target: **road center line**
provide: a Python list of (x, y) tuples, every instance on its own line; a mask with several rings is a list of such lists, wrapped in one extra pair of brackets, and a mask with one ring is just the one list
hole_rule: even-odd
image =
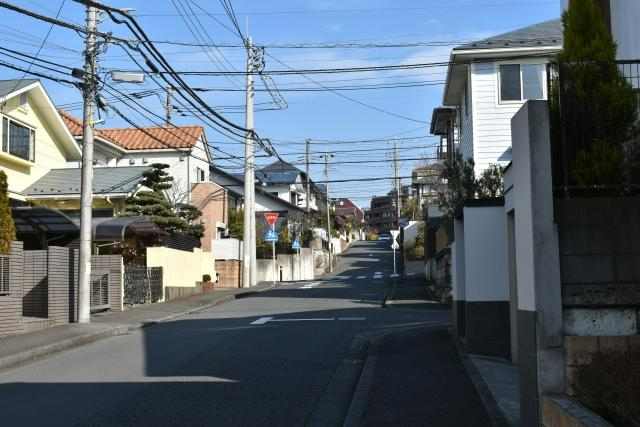
[(367, 319), (363, 317), (342, 317), (338, 318), (334, 317), (330, 318), (293, 318), (275, 319), (272, 317), (262, 317), (250, 323), (252, 325), (263, 325), (269, 322), (299, 322), (322, 321), (360, 321)]

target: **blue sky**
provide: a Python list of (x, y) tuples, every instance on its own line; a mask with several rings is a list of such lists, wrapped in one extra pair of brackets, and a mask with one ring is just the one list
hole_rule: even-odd
[[(252, 35), (255, 45), (321, 43), (381, 43), (448, 42), (438, 46), (406, 48), (367, 48), (295, 49), (267, 48), (265, 70), (298, 69), (346, 68), (446, 61), (453, 46), (558, 17), (560, 8), (558, 0), (454, 0), (443, 2), (434, 0), (412, 1), (367, 0), (319, 1), (234, 1), (233, 5), (243, 33)], [(289, 106), (282, 110), (263, 110), (270, 106), (271, 96), (265, 92), (256, 93), (255, 129), (261, 137), (270, 139), (283, 158), (304, 170), (304, 138), (312, 138), (313, 163), (321, 163), (318, 153), (328, 150), (335, 153), (329, 173), (331, 180), (357, 179), (393, 176), (391, 154), (394, 134), (399, 137), (399, 159), (431, 158), (437, 139), (429, 136), (428, 122), (433, 108), (441, 104), (445, 68), (424, 68), (411, 70), (309, 75), (310, 79), (328, 87), (428, 83), (428, 85), (388, 89), (340, 91), (350, 100), (328, 91), (281, 92)], [(233, 28), (219, 1), (191, 0), (134, 1), (104, 0), (105, 4), (122, 8), (135, 8), (134, 15), (153, 41), (194, 41), (195, 37), (188, 29), (176, 6), (197, 14), (188, 17), (204, 37), (209, 37), (217, 44), (239, 44), (240, 38), (223, 25)], [(197, 46), (158, 44), (159, 48), (176, 70), (199, 71), (244, 70), (247, 65), (243, 48), (203, 49)], [(244, 126), (244, 93), (227, 89), (244, 88), (244, 77), (185, 77), (191, 87), (219, 89), (200, 93), (210, 106), (222, 108), (222, 114), (231, 121)], [(49, 24), (1, 9), (0, 39), (2, 47), (35, 55), (50, 29)], [(54, 26), (39, 54), (41, 58), (71, 67), (82, 67), (82, 38), (72, 30)], [(330, 184), (331, 197), (350, 197), (356, 204), (367, 207), (372, 195), (386, 194), (393, 186), (391, 179)], [(61, 5), (60, 19), (84, 25), (84, 8), (73, 0), (22, 0), (15, 4), (54, 17)], [(81, 117), (79, 90), (44, 80), (45, 87), (55, 102)], [(109, 44), (99, 60), (103, 71), (136, 68), (120, 46)], [(212, 146), (235, 156), (243, 156), (244, 146), (207, 128), (207, 134)], [(318, 85), (303, 76), (272, 76), (279, 89), (291, 88), (319, 89)], [(116, 102), (116, 106), (138, 124), (148, 126), (161, 121), (156, 117), (131, 110)], [(125, 26), (113, 24), (105, 15), (99, 29), (124, 38), (132, 38)], [(160, 116), (164, 115), (160, 93), (143, 98), (139, 101)], [(148, 78), (144, 85), (119, 85), (120, 90), (132, 93), (159, 87)], [(238, 160), (217, 160), (216, 164), (233, 172), (241, 172)], [(0, 79), (23, 78), (23, 73), (0, 66)], [(114, 113), (107, 113), (105, 127), (127, 126)], [(413, 167), (421, 161), (401, 160), (401, 176), (409, 176)], [(203, 124), (196, 116), (176, 116), (175, 124)], [(322, 181), (322, 164), (313, 164), (312, 177)], [(0, 54), (0, 60), (28, 66), (24, 63)], [(326, 141), (357, 141), (366, 139), (382, 139), (374, 142), (359, 143)], [(257, 164), (265, 165), (274, 160), (260, 156)], [(229, 157), (214, 149), (214, 157)], [(259, 79), (257, 88), (263, 87)]]

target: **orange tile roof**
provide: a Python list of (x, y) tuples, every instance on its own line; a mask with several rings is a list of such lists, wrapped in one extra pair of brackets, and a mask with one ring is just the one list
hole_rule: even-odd
[[(189, 126), (153, 127), (143, 128), (144, 131), (134, 128), (95, 128), (95, 135), (123, 148), (129, 150), (161, 149), (176, 148), (190, 148), (194, 146), (203, 134), (204, 130), (202, 126)], [(62, 110), (58, 110), (60, 114), (73, 136), (78, 136), (82, 135), (82, 120)]]

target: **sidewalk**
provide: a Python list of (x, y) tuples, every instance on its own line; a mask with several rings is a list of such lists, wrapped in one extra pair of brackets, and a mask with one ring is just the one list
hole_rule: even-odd
[[(477, 418), (471, 425), (501, 425), (516, 426), (520, 425), (519, 391), (517, 367), (506, 360), (464, 354), (463, 346), (458, 340), (447, 333), (446, 339), (455, 351), (451, 352), (441, 347), (449, 346), (439, 342), (437, 351), (447, 355), (439, 358), (443, 370), (454, 369), (447, 364), (454, 364), (452, 358), (460, 362), (459, 366), (463, 367), (464, 379), (460, 381), (461, 386), (459, 399), (470, 399), (470, 405), (478, 396), (483, 404), (488, 418)], [(416, 330), (390, 335), (382, 340), (381, 348), (383, 352), (385, 343), (389, 353), (393, 347), (393, 354), (406, 348), (406, 353), (403, 360), (397, 359), (398, 366), (411, 366), (439, 380), (439, 373), (433, 373), (433, 367), (426, 365), (435, 347), (434, 341), (439, 341), (441, 337), (433, 329), (429, 332)], [(390, 308), (408, 308), (422, 310), (450, 309), (450, 305), (436, 302), (436, 298), (425, 285), (423, 275), (404, 277), (394, 283), (385, 305)], [(470, 408), (458, 407), (459, 402), (449, 402), (457, 410), (469, 412)], [(445, 399), (449, 399), (448, 390), (442, 390), (443, 396), (437, 390), (435, 394)], [(476, 393), (469, 392), (466, 388), (466, 383), (473, 384)], [(414, 347), (414, 355), (422, 360), (412, 359), (409, 350)], [(457, 420), (454, 416), (449, 421), (453, 424), (457, 424)], [(459, 372), (455, 371), (448, 374), (458, 376)], [(402, 357), (398, 355), (386, 356), (381, 357)], [(425, 386), (419, 386), (426, 390)]]
[(162, 303), (137, 305), (129, 308), (125, 305), (125, 310), (120, 312), (106, 312), (93, 314), (90, 323), (83, 324), (75, 323), (58, 326), (29, 333), (0, 338), (0, 370), (71, 348), (110, 337), (127, 334), (132, 330), (159, 323), (209, 307), (225, 303), (273, 288), (272, 283), (258, 285), (252, 289), (233, 288), (227, 289), (223, 288), (211, 293), (202, 294), (187, 298), (174, 300)]
[(474, 426), (489, 426), (493, 424), (492, 418), (458, 354), (457, 350), (447, 331), (451, 318), (448, 305), (435, 302), (427, 288), (422, 275), (412, 275), (396, 280), (388, 296), (385, 306), (393, 310), (398, 309), (424, 312), (424, 325), (411, 326), (394, 331), (383, 332), (379, 337), (372, 340), (361, 378), (369, 378), (361, 419), (345, 425), (379, 426), (386, 425)]

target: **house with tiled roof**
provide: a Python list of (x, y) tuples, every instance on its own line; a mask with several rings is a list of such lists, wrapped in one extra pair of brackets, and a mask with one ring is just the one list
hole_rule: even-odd
[[(212, 163), (212, 157), (203, 127), (198, 125), (184, 126), (170, 125), (160, 127), (132, 128), (95, 128), (94, 155), (95, 172), (102, 168), (132, 168), (149, 167), (156, 162), (169, 165), (167, 172), (174, 177), (174, 186), (166, 192), (167, 198), (174, 203), (192, 203), (204, 213), (201, 219), (205, 227), (205, 234), (201, 241), (201, 248), (206, 251), (211, 250), (211, 240), (222, 237), (226, 232), (230, 199), (228, 191), (210, 180), (210, 167)], [(58, 111), (79, 145), (82, 140), (82, 120), (63, 110)]]
[[(171, 125), (162, 127), (132, 128), (96, 128), (94, 146), (94, 167), (116, 167), (147, 166), (154, 163), (163, 163), (169, 165), (168, 173), (174, 177), (175, 187), (167, 195), (175, 202), (190, 202), (191, 187), (197, 183), (209, 181), (209, 169), (212, 159), (203, 126), (179, 126)], [(67, 112), (60, 110), (60, 115), (79, 144), (82, 140), (82, 120)]]
[(547, 65), (562, 48), (562, 24), (559, 18), (455, 47), (451, 52), (443, 96), (443, 107), (434, 109), (431, 122), (431, 133), (441, 137), (440, 157), (446, 158), (459, 149), (465, 159), (474, 159), (476, 176), (492, 164), (507, 165), (511, 159), (511, 119), (526, 101), (532, 99), (547, 99)]

